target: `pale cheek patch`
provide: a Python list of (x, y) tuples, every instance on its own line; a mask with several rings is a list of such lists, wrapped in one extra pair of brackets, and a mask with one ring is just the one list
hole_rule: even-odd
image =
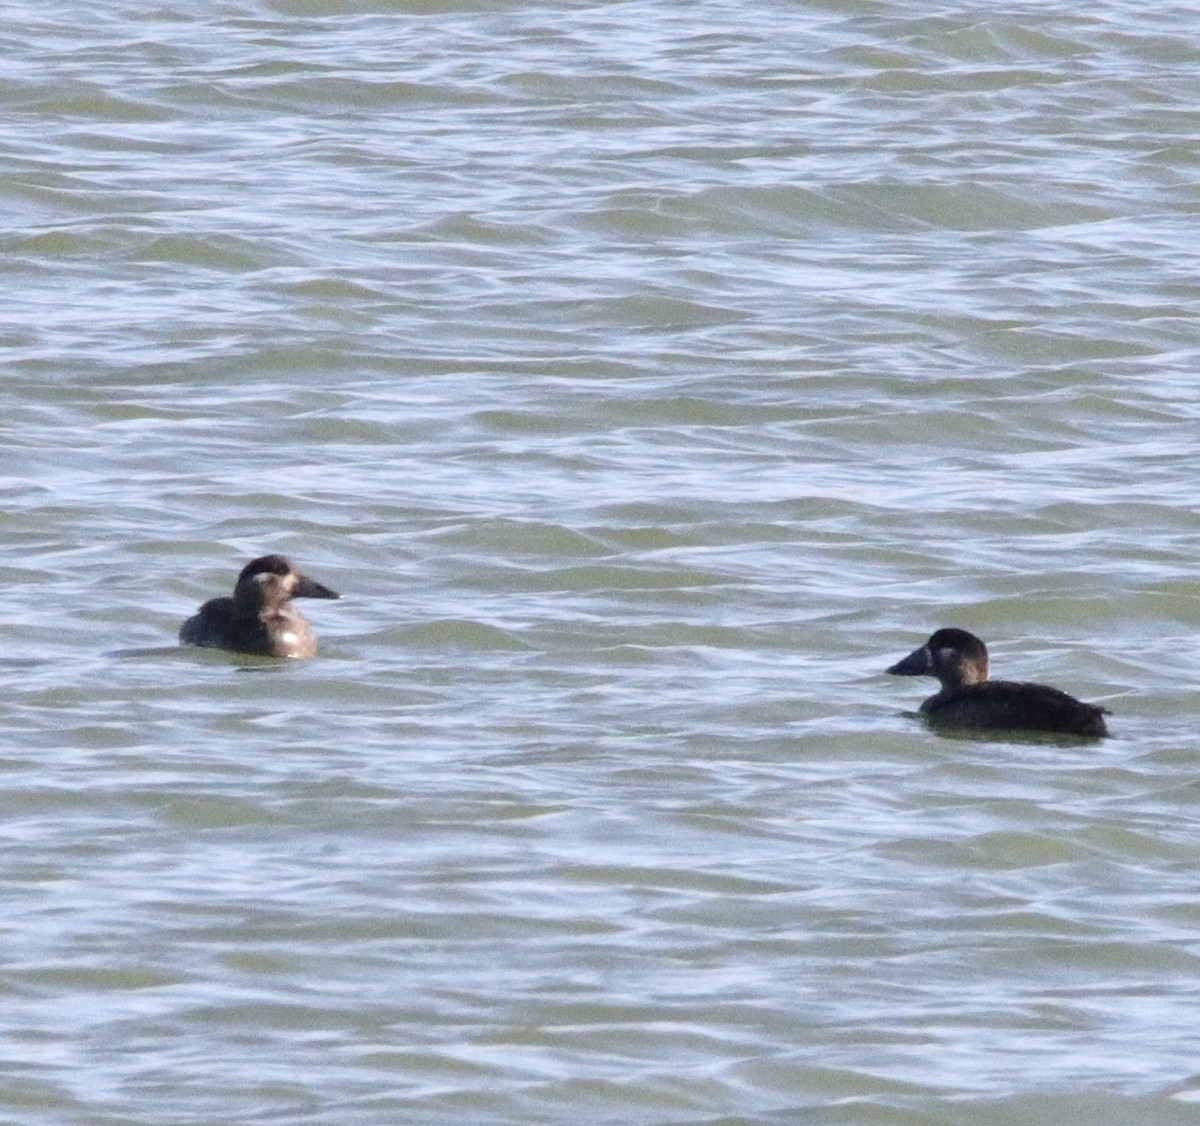
[(289, 630), (279, 635), (281, 641), (285, 644), (290, 645), (298, 644), (298, 636)]

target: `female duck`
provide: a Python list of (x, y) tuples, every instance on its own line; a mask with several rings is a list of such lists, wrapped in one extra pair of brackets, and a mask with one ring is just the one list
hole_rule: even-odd
[(1090, 737), (1106, 736), (1105, 709), (1079, 700), (1055, 688), (1039, 684), (988, 680), (988, 656), (984, 642), (967, 631), (945, 627), (935, 632), (924, 645), (885, 671), (898, 675), (926, 675), (938, 678), (942, 690), (922, 703), (919, 711), (935, 726), (984, 730), (1018, 730), (1051, 732)]
[(299, 573), (283, 555), (271, 554), (255, 559), (244, 567), (239, 576), (232, 597), (218, 597), (205, 602), (196, 614), (185, 621), (179, 635), (181, 643), (273, 657), (307, 658), (316, 655), (317, 643), (307, 621), (290, 603), (293, 597), (337, 599), (340, 594)]

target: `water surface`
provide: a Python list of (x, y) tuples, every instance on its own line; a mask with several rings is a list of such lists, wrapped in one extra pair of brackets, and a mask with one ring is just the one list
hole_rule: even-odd
[[(0, 1106), (11, 1123), (337, 1123), (860, 1124), (1187, 1123), (1195, 1117), (1197, 766), (1195, 723), (1198, 391), (1194, 13), (1181, 5), (774, 3), (755, 5), (232, 0), (205, 10), (167, 0), (156, 5), (9, 5), (4, 23), (0, 396), (2, 727)], [(925, 685), (880, 674), (939, 625), (984, 635), (998, 676), (1048, 681), (1113, 709), (1104, 743), (942, 738), (914, 717)], [(265, 662), (175, 647), (179, 622), (263, 551), (285, 551), (346, 598), (305, 605), (324, 648), (315, 662)]]

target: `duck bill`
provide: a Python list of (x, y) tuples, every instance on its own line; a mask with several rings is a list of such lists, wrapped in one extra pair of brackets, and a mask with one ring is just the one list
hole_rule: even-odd
[(933, 675), (932, 657), (927, 646), (922, 646), (886, 670), (889, 674), (910, 676)]
[(293, 593), (293, 597), (301, 597), (331, 599), (337, 599), (341, 597), (339, 593), (303, 575), (299, 575), (297, 584)]

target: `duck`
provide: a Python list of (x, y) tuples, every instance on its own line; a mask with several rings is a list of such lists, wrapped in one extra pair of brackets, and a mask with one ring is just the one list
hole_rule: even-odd
[(299, 572), (287, 557), (269, 553), (247, 563), (240, 572), (232, 596), (209, 599), (181, 627), (179, 637), (181, 644), (221, 649), (262, 656), (293, 658), (311, 658), (317, 653), (317, 642), (308, 622), (290, 602), (295, 597), (338, 599), (340, 594)]
[(1109, 710), (1080, 700), (1059, 689), (1042, 684), (988, 680), (988, 653), (983, 641), (968, 631), (955, 628), (941, 628), (934, 632), (924, 644), (885, 671), (891, 675), (932, 676), (939, 680), (941, 689), (921, 704), (919, 711), (933, 726), (973, 730), (1050, 732), (1098, 739), (1109, 734), (1104, 717)]

